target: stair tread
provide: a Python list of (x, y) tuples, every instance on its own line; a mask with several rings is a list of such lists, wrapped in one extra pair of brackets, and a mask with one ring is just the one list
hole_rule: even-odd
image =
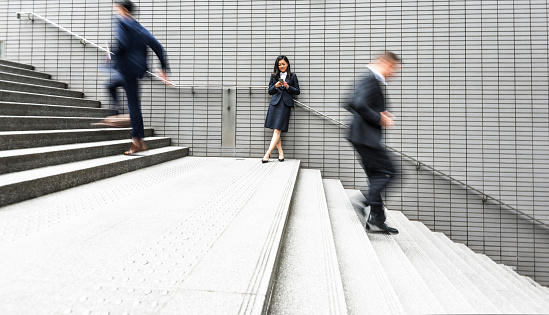
[(4, 64), (0, 64), (0, 69), (4, 72), (20, 74), (28, 75), (28, 76), (41, 78), (50, 79), (51, 75), (46, 73), (34, 70), (22, 68), (20, 67), (16, 67)]
[(4, 81), (15, 82), (23, 82), (27, 80), (32, 82), (41, 83), (36, 85), (47, 86), (65, 88), (67, 88), (67, 84), (63, 82), (50, 79), (36, 77), (20, 74), (5, 72), (0, 69), (0, 76), (5, 78)]
[(502, 292), (495, 289), (488, 279), (485, 279), (481, 270), (476, 262), (456, 253), (453, 249), (445, 244), (437, 235), (437, 232), (430, 231), (423, 223), (412, 221), (412, 224), (429, 239), (451, 263), (461, 271), (477, 288), (484, 296), (488, 297), (493, 304), (498, 308), (499, 312), (517, 312), (519, 311), (516, 306), (509, 302)]
[(531, 278), (527, 276), (523, 276), (519, 274), (515, 271), (510, 269), (508, 266), (504, 266), (507, 271), (511, 274), (524, 283), (528, 283), (533, 286), (534, 290), (535, 291), (537, 296), (538, 296), (542, 299), (547, 303), (549, 303), (549, 292), (547, 292), (546, 287), (545, 287), (541, 285)]
[[(512, 281), (512, 276), (505, 271), (486, 255), (476, 254), (468, 248), (464, 248), (465, 245), (453, 243), (461, 255), (467, 255), (477, 262), (478, 266), (481, 270), (481, 274), (500, 292), (522, 312), (537, 313), (544, 309), (549, 309), (549, 305), (541, 301), (533, 299), (530, 294), (526, 294), (525, 290), (527, 291), (531, 290), (529, 286), (520, 285), (520, 283)], [(438, 234), (438, 237), (448, 244), (452, 241), (446, 237)]]
[(18, 172), (0, 175), (0, 186), (10, 185), (16, 183), (43, 178), (59, 174), (72, 172), (78, 170), (90, 168), (101, 165), (106, 165), (118, 162), (122, 162), (126, 160), (143, 158), (144, 157), (166, 152), (187, 149), (184, 147), (169, 146), (138, 153), (138, 154), (127, 156), (122, 154), (114, 156), (103, 157), (94, 159), (58, 165)]
[[(63, 133), (67, 134), (76, 133), (80, 133), (84, 132), (85, 133), (93, 132), (116, 131), (121, 131), (119, 130), (127, 131), (131, 131), (131, 128), (96, 128), (92, 129), (63, 129), (41, 130), (34, 130), (12, 131), (0, 131), (0, 136), (21, 135), (47, 134)], [(151, 130), (151, 128), (144, 128), (147, 130)], [(64, 117), (59, 117), (62, 118)]]
[(34, 66), (33, 66), (29, 64), (17, 62), (5, 59), (0, 59), (0, 64), (5, 65), (6, 65), (23, 69), (32, 70), (34, 70)]
[[(394, 227), (398, 229), (400, 233), (393, 238), (397, 243), (428, 286), (441, 305), (444, 307), (445, 313), (461, 314), (466, 313), (477, 313), (469, 302), (472, 296), (466, 292), (466, 296), (461, 295), (463, 290), (469, 290), (474, 287), (472, 284), (464, 285), (462, 281), (455, 283), (455, 278), (450, 277), (444, 270), (449, 270), (448, 266), (449, 262), (441, 264), (439, 260), (435, 259), (436, 249), (428, 248), (424, 245), (423, 235), (418, 232), (411, 224), (409, 220), (401, 212), (393, 211), (387, 211), (388, 219)], [(480, 302), (486, 303), (487, 299)], [(356, 193), (361, 194), (358, 190)], [(455, 268), (452, 272), (456, 272)]]
[(325, 179), (323, 180), (337, 253), (338, 257), (348, 310), (350, 314), (372, 314), (379, 313), (402, 314), (408, 313), (403, 307), (368, 237), (340, 181), (336, 180)]
[(94, 108), (83, 106), (62, 105), (49, 104), (31, 103), (26, 103), (10, 102), (0, 101), (0, 106), (11, 105), (29, 106), (50, 107), (55, 108), (60, 107), (58, 108), (77, 109), (75, 110), (82, 109), (96, 111), (101, 111), (108, 110), (105, 108)]
[(476, 287), (475, 283), (468, 278), (460, 269), (455, 266), (455, 262), (451, 262), (430, 239), (415, 227), (414, 222), (409, 220), (400, 212), (388, 211), (389, 216), (401, 225), (404, 233), (409, 235), (413, 238), (413, 242), (418, 245), (419, 249), (424, 252), (435, 265), (459, 292), (476, 312), (485, 313), (497, 313), (501, 311), (490, 301), (489, 297), (485, 296), (483, 292)]
[(75, 97), (56, 95), (52, 95), (36, 93), (25, 92), (0, 89), (0, 101), (7, 102), (34, 103), (42, 104), (61, 105), (66, 105), (79, 104), (83, 107), (99, 107), (101, 103), (100, 101), (87, 99), (82, 97)]
[(303, 313), (320, 314), (330, 310), (335, 314), (346, 314), (347, 310), (334, 241), (320, 171), (305, 169), (299, 172), (290, 210), (291, 214), (288, 221), (280, 256), (280, 261), (276, 278), (276, 284), (274, 288), (269, 312), (277, 314)]
[(27, 103), (5, 102), (0, 102), (0, 115), (9, 116), (40, 116), (44, 115), (52, 117), (102, 117), (116, 115), (118, 111), (112, 109), (88, 107), (84, 107), (65, 105), (35, 104)]
[[(126, 143), (130, 143), (132, 139), (123, 139), (119, 140), (92, 142), (71, 144), (52, 146), (32, 148), (21, 149), (7, 150), (0, 150), (0, 158), (7, 157), (19, 156), (31, 154), (37, 154), (51, 152), (71, 150), (105, 146), (115, 144)], [(143, 139), (147, 140), (145, 141), (160, 139), (171, 139), (168, 137), (148, 137)]]
[[(383, 233), (368, 232), (366, 234), (370, 241), (402, 305), (408, 312), (417, 314), (422, 313), (443, 313), (445, 310), (408, 258), (397, 243), (395, 239), (402, 236), (398, 235), (390, 235)], [(357, 211), (361, 211), (364, 196), (358, 191), (346, 191), (351, 193), (349, 197)]]
[(14, 116), (0, 115), (0, 130), (8, 131), (13, 130), (30, 130), (69, 129), (80, 129), (87, 128), (91, 129), (102, 128), (104, 127), (93, 124), (102, 122), (105, 117), (81, 117), (59, 116)]
[[(40, 93), (36, 93), (20, 91), (8, 90), (4, 89), (0, 89), (0, 92), (15, 93), (25, 95), (31, 95), (35, 97), (44, 97), (57, 98), (66, 99), (79, 100), (83, 100), (93, 102), (98, 102), (99, 104), (99, 101), (93, 100), (89, 100), (85, 99), (82, 97), (76, 97), (59, 95), (55, 95)], [(59, 90), (66, 90), (64, 89), (56, 89)], [(56, 88), (51, 88), (54, 89)]]
[[(82, 129), (61, 129), (56, 128), (51, 130), (37, 130), (15, 131), (0, 131), (0, 149), (4, 150), (11, 149), (18, 149), (40, 147), (69, 144), (90, 142), (127, 139), (130, 134), (131, 128), (104, 128)], [(150, 138), (153, 134), (153, 129), (149, 127), (145, 129), (145, 136)]]
[[(1, 246), (0, 294), (4, 297), (18, 295), (19, 299), (8, 299), (3, 306), (28, 308), (29, 313), (43, 312), (57, 314), (66, 310), (68, 301), (76, 301), (71, 306), (76, 314), (98, 299), (119, 300), (124, 303), (109, 304), (111, 312), (122, 313), (137, 298), (146, 304), (154, 303), (167, 314), (196, 313), (214, 314), (261, 313), (268, 291), (279, 241), (286, 218), (299, 161), (287, 160), (283, 163), (262, 164), (256, 159), (212, 158), (187, 157), (126, 174), (7, 207), (0, 214), (0, 225), (17, 226), (13, 235), (0, 234)], [(45, 213), (58, 213), (53, 223)], [(80, 303), (82, 295), (91, 298)]]
[(90, 117), (70, 116), (41, 116), (43, 115), (37, 116), (35, 115), (27, 116), (7, 115), (0, 115), (0, 118), (16, 118), (21, 119), (19, 118), (30, 119), (73, 119), (77, 120), (96, 119), (104, 119), (101, 117)]
[[(21, 82), (9, 81), (0, 79), (0, 86), (5, 86), (5, 88), (0, 88), (0, 90), (5, 90), (10, 91), (28, 93), (23, 90), (17, 90), (5, 89), (10, 85), (18, 87), (24, 89), (34, 89), (34, 92), (28, 92), (34, 94), (39, 94), (53, 96), (61, 96), (78, 98), (82, 98), (84, 94), (82, 91), (71, 90), (67, 88), (61, 88), (41, 85)], [(40, 90), (43, 92), (38, 92), (35, 90)]]

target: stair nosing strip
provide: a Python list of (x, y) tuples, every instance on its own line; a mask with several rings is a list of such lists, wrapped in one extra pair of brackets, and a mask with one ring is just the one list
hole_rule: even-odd
[[(246, 290), (246, 295), (242, 302), (238, 314), (251, 314), (254, 308), (259, 290), (269, 263), (271, 255), (275, 255), (274, 263), (276, 264), (278, 253), (278, 248), (273, 252), (273, 248), (278, 239), (279, 246), (286, 222), (290, 205), (292, 193), (296, 182), (300, 164), (299, 161), (295, 161), (290, 175), (290, 179), (287, 183), (283, 193), (283, 202), (280, 202), (273, 221), (269, 229), (267, 240), (264, 244), (257, 264), (250, 281)], [(271, 299), (268, 296), (272, 291), (274, 272), (269, 277), (269, 283), (265, 298), (265, 302)], [(262, 307), (265, 310), (269, 303), (265, 303)], [(272, 167), (269, 173), (273, 171), (275, 167)], [(280, 237), (276, 237), (278, 234)]]
[(325, 260), (330, 263), (325, 264), (326, 272), (328, 276), (328, 286), (331, 310), (332, 310), (332, 314), (347, 314), (347, 307), (342, 279), (341, 277), (339, 263), (337, 259), (337, 255), (334, 238), (329, 216), (327, 201), (325, 193), (324, 186), (320, 171), (317, 172), (318, 179), (317, 186), (320, 208), (319, 215), (321, 218), (322, 237), (324, 250)]

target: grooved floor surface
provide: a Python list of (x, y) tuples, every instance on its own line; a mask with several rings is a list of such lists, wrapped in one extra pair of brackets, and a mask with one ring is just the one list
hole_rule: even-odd
[(299, 161), (273, 162), (264, 165), (258, 159), (203, 158), (186, 157), (137, 171), (1, 208), (0, 210), (0, 314), (107, 314), (260, 313), (271, 273), (282, 223), (285, 219), (299, 165)]

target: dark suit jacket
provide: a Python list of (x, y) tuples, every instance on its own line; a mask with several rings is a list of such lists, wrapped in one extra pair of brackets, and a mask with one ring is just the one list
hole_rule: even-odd
[(355, 93), (350, 99), (346, 106), (349, 111), (353, 114), (353, 118), (347, 138), (351, 143), (360, 144), (373, 148), (382, 148), (381, 142), (382, 134), (382, 129), (379, 123), (381, 117), (380, 113), (386, 110), (385, 98), (380, 84), (372, 72), (369, 69), (365, 76), (360, 79), (356, 87)]
[(270, 105), (277, 105), (282, 97), (284, 105), (291, 107), (295, 106), (293, 101), (294, 95), (300, 95), (300, 90), (297, 76), (294, 72), (291, 77), (287, 76), (285, 80), (288, 83), (289, 87), (287, 90), (284, 86), (278, 88), (274, 87), (277, 82), (274, 75), (272, 74), (270, 79), (268, 93), (272, 96), (270, 101)]
[(113, 48), (115, 62), (115, 66), (121, 74), (128, 76), (135, 76), (140, 78), (144, 75), (148, 68), (147, 61), (147, 46), (151, 48), (159, 58), (163, 70), (167, 70), (167, 63), (163, 47), (150, 32), (134, 19), (120, 18), (117, 25), (116, 44)]

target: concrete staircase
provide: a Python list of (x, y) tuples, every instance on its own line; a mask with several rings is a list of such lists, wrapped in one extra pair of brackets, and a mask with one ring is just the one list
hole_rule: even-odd
[(389, 221), (402, 232), (393, 236), (377, 233), (365, 233), (360, 206), (362, 195), (357, 191), (344, 189), (338, 180), (322, 180), (318, 170), (299, 169), (299, 160), (261, 164), (259, 159), (185, 157), (0, 208), (0, 314), (125, 314), (360, 314), (383, 313), (395, 314), (452, 313), (546, 313), (549, 308), (549, 293), (545, 287), (450, 240), (442, 234), (429, 231), (422, 223), (410, 221), (399, 212), (388, 211)]
[(115, 114), (114, 111), (100, 108), (100, 102), (83, 98), (83, 92), (67, 90), (67, 84), (51, 80), (51, 75), (35, 71), (32, 66), (4, 60), (0, 60), (0, 206), (3, 206), (134, 170), (188, 155), (188, 148), (171, 147), (169, 137), (153, 137), (153, 129), (146, 130), (146, 140), (151, 150), (137, 156), (126, 157), (121, 154), (130, 146), (129, 129), (100, 128), (92, 128), (91, 124), (102, 120), (105, 116)]
[[(300, 169), (299, 161), (290, 159), (262, 164), (259, 159), (182, 157), (131, 172), (124, 171), (145, 166), (148, 157), (155, 161), (153, 152), (169, 152), (155, 149), (143, 157), (125, 157), (118, 152), (129, 144), (124, 138), (128, 130), (114, 129), (87, 129), (25, 131), (6, 131), (0, 135), (2, 150), (0, 176), (3, 192), (18, 196), (20, 190), (37, 190), (39, 197), (0, 207), (0, 314), (313, 314), (546, 313), (549, 309), (549, 293), (546, 288), (440, 234), (429, 231), (422, 223), (409, 221), (401, 212), (388, 211), (389, 222), (401, 231), (397, 236), (365, 232), (360, 191), (345, 190), (339, 180), (323, 180), (319, 170)], [(18, 101), (21, 106), (45, 106)], [(96, 154), (92, 157), (79, 157), (83, 152)], [(71, 183), (69, 190), (56, 182)], [(87, 176), (87, 185), (77, 180)], [(55, 186), (56, 193), (43, 187)], [(159, 146), (170, 144), (159, 139)]]

